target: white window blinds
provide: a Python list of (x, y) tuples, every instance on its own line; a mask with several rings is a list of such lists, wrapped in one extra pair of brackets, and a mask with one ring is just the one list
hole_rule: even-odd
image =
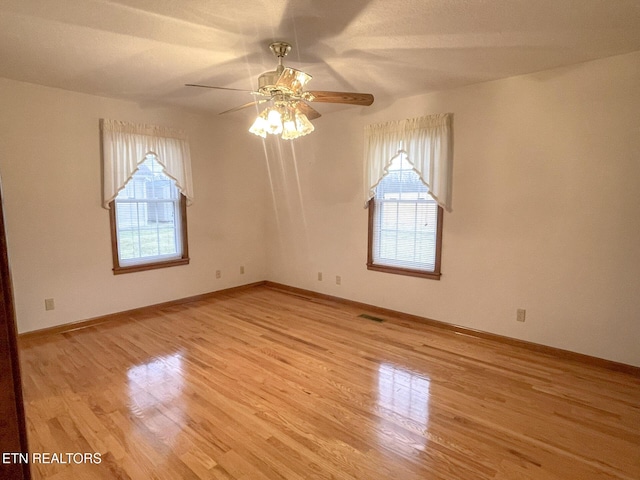
[(123, 267), (140, 264), (182, 258), (183, 252), (180, 207), (180, 194), (173, 179), (165, 175), (161, 166), (153, 155), (148, 155), (145, 161), (140, 164), (138, 169), (120, 192), (115, 199), (116, 229), (118, 248), (119, 266)]
[(372, 235), (372, 259), (374, 264), (430, 272), (436, 271), (436, 252), (438, 225), (438, 205), (430, 196), (427, 188), (423, 183), (403, 153), (395, 156), (388, 168), (388, 172), (376, 188)]

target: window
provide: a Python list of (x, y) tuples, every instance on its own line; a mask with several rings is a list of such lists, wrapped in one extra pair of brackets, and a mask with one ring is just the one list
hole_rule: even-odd
[(125, 273), (185, 264), (189, 264), (187, 237), (186, 208), (194, 201), (189, 144), (185, 131), (163, 126), (136, 124), (119, 120), (101, 119), (103, 170), (103, 195), (102, 204), (110, 213), (113, 274)]
[(400, 153), (393, 158), (387, 173), (377, 185), (374, 196), (369, 203), (369, 234), (368, 269), (385, 272), (439, 279), (440, 275), (441, 242), (442, 234), (442, 209), (429, 194), (428, 189), (414, 170), (405, 153)]
[(165, 174), (162, 166), (154, 155), (148, 153), (143, 162), (139, 163), (138, 168), (110, 204), (114, 273), (126, 273), (189, 263), (187, 240), (186, 215), (186, 199), (180, 192), (174, 180)]
[(365, 167), (364, 171), (365, 205), (369, 210), (368, 247), (367, 269), (384, 272), (438, 279), (441, 274), (441, 260), (443, 209), (451, 212), (452, 160), (452, 114), (445, 113), (369, 125), (365, 127)]

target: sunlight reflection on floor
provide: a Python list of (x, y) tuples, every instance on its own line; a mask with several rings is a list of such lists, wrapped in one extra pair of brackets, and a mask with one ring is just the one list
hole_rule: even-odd
[[(381, 422), (379, 436), (381, 441), (387, 445), (400, 435), (403, 436), (402, 445), (410, 444), (413, 449), (422, 450), (426, 447), (427, 439), (424, 434), (428, 427), (429, 411), (430, 379), (422, 375), (399, 366), (388, 363), (381, 363), (378, 370), (378, 402), (384, 421)], [(400, 421), (403, 428), (394, 428)], [(409, 434), (411, 438), (405, 438)]]
[(187, 417), (184, 411), (188, 403), (183, 397), (184, 380), (183, 373), (183, 355), (181, 351), (164, 356), (156, 357), (145, 363), (130, 368), (127, 373), (128, 381), (129, 407), (130, 413), (139, 419), (142, 433), (148, 433), (157, 437), (167, 445), (172, 444), (176, 436), (181, 432)]

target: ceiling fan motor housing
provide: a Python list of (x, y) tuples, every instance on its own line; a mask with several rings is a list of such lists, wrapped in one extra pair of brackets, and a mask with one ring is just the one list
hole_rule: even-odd
[(264, 73), (259, 76), (258, 81), (258, 90), (261, 94), (265, 95), (269, 95), (273, 92), (281, 89), (276, 87), (276, 84), (283, 70), (277, 69), (279, 70), (269, 71)]

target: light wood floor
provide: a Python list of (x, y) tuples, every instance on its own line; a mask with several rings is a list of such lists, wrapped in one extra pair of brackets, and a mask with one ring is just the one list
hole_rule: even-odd
[(21, 352), (31, 452), (101, 452), (100, 465), (33, 465), (34, 478), (67, 479), (350, 479), (467, 479), (549, 480), (640, 479), (640, 379), (627, 374), (614, 372), (455, 333), (427, 325), (392, 319), (381, 323), (357, 317), (363, 311), (326, 302), (312, 301), (261, 286), (211, 299), (135, 316), (135, 321), (108, 323), (74, 332), (22, 340)]

